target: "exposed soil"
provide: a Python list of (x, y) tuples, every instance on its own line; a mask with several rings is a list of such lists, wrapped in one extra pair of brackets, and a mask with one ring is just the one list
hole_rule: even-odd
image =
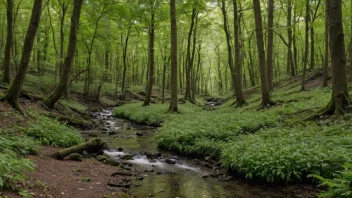
[[(111, 180), (121, 179), (120, 176), (111, 176), (113, 173), (119, 170), (119, 168), (103, 164), (94, 158), (85, 159), (81, 162), (65, 160), (59, 160), (53, 159), (50, 155), (56, 152), (59, 148), (42, 147), (37, 155), (27, 157), (32, 160), (36, 165), (35, 171), (28, 175), (28, 180), (19, 186), (20, 188), (26, 190), (31, 193), (32, 197), (59, 198), (86, 198), (119, 197), (119, 193), (122, 189), (110, 187), (106, 184)], [(0, 193), (0, 195), (15, 198), (22, 197), (14, 193), (6, 192), (4, 193)]]

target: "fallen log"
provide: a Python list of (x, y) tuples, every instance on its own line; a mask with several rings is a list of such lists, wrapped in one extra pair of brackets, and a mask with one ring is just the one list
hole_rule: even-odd
[(58, 159), (62, 160), (63, 159), (67, 156), (73, 153), (81, 153), (81, 154), (85, 151), (86, 151), (90, 153), (96, 153), (101, 151), (106, 148), (106, 144), (103, 140), (96, 138), (83, 143), (77, 145), (69, 148), (67, 148), (60, 150), (53, 155), (55, 157)]

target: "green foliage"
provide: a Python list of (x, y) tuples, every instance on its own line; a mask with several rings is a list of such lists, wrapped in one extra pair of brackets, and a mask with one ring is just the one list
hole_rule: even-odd
[(82, 104), (75, 100), (70, 100), (64, 99), (66, 100), (60, 100), (60, 103), (63, 105), (75, 110), (82, 112), (84, 112), (88, 110), (88, 107)]
[(344, 166), (344, 170), (342, 171), (338, 171), (333, 179), (326, 179), (323, 177), (319, 175), (311, 175), (309, 176), (318, 179), (321, 183), (320, 187), (321, 186), (327, 187), (328, 191), (324, 192), (319, 195), (319, 197), (328, 198), (351, 198), (352, 196), (352, 168), (352, 164), (345, 164)]
[(0, 188), (8, 188), (8, 189), (12, 188), (15, 183), (19, 181), (24, 179), (24, 174), (23, 176), (24, 171), (29, 170), (34, 170), (34, 165), (30, 160), (26, 159), (19, 159), (14, 156), (6, 154), (0, 154)]
[(35, 154), (37, 150), (37, 142), (35, 142), (32, 138), (25, 136), (21, 135), (13, 136), (6, 135), (2, 135), (1, 137), (0, 135), (0, 153), (5, 153), (14, 156), (18, 155), (22, 155)]
[[(128, 118), (128, 119), (137, 123), (147, 124), (154, 125), (158, 125), (162, 124), (165, 120), (176, 115), (172, 115), (168, 113), (169, 104), (152, 104), (149, 106), (142, 106), (143, 103), (139, 102), (137, 103), (129, 104), (119, 107), (114, 110), (113, 115), (117, 117)], [(179, 108), (181, 115), (186, 115), (187, 113), (191, 113), (197, 111), (201, 111), (201, 108), (191, 104), (187, 103), (186, 104), (180, 105)]]
[(0, 188), (4, 188), (11, 189), (16, 183), (24, 178), (24, 171), (29, 170), (34, 170), (34, 164), (30, 160), (26, 159), (22, 159), (21, 157), (28, 154), (34, 154), (37, 149), (37, 142), (31, 138), (26, 136), (20, 135), (15, 136), (13, 135), (8, 135), (2, 134), (0, 137)]
[(341, 164), (351, 161), (351, 154), (352, 135), (345, 132), (335, 132), (333, 135), (328, 127), (324, 130), (320, 127), (311, 124), (309, 125), (292, 127), (288, 128), (275, 128), (263, 130), (253, 135), (244, 135), (239, 137), (236, 141), (228, 143), (224, 148), (221, 158), (224, 166), (233, 171), (237, 171), (240, 174), (250, 179), (256, 179), (265, 180), (268, 182), (278, 182), (283, 181), (288, 182), (307, 178), (306, 175), (312, 173), (332, 177), (331, 173), (341, 168)]
[(261, 111), (256, 113), (240, 110), (235, 113), (222, 110), (223, 111), (213, 111), (209, 112), (205, 111), (193, 114), (194, 113), (185, 114), (181, 116), (175, 116), (166, 122), (159, 130), (157, 134), (157, 142), (160, 147), (176, 151), (187, 154), (206, 155), (218, 155), (220, 150), (220, 142), (226, 142), (230, 141), (240, 134), (253, 133), (262, 128), (271, 126), (275, 126), (276, 122), (281, 118), (276, 114), (272, 114), (268, 112)]
[(40, 117), (36, 122), (29, 127), (28, 132), (28, 136), (30, 136), (34, 138), (40, 140), (41, 144), (46, 145), (64, 147), (68, 147), (81, 143), (83, 140), (79, 133), (79, 132), (72, 128), (60, 123), (59, 121), (52, 119), (51, 119), (44, 117)]

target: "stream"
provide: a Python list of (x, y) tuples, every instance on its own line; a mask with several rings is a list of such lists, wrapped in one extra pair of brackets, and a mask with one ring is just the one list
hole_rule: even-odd
[(198, 160), (176, 155), (172, 153), (158, 149), (155, 138), (156, 128), (143, 125), (138, 125), (126, 120), (112, 117), (112, 109), (106, 109), (101, 112), (93, 113), (95, 117), (105, 124), (105, 128), (100, 132), (99, 136), (108, 143), (110, 148), (117, 148), (105, 151), (105, 153), (111, 156), (119, 162), (125, 165), (126, 169), (138, 173), (138, 180), (133, 180), (130, 190), (130, 193), (139, 198), (151, 197), (166, 198), (174, 198), (178, 197), (187, 198), (270, 198), (299, 197), (300, 195), (293, 195), (285, 193), (282, 189), (278, 188), (253, 185), (241, 180), (235, 180), (226, 174), (223, 170), (212, 167), (206, 167), (200, 164)]

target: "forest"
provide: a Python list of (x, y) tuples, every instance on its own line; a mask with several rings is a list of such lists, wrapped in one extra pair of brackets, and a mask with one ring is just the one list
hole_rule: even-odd
[(1, 0), (0, 8), (0, 198), (25, 197), (93, 197), (101, 198), (126, 197), (247, 198), (268, 197), (272, 198), (297, 197), (352, 198), (352, 101), (349, 95), (352, 90), (352, 1), (338, 0), (93, 0)]

